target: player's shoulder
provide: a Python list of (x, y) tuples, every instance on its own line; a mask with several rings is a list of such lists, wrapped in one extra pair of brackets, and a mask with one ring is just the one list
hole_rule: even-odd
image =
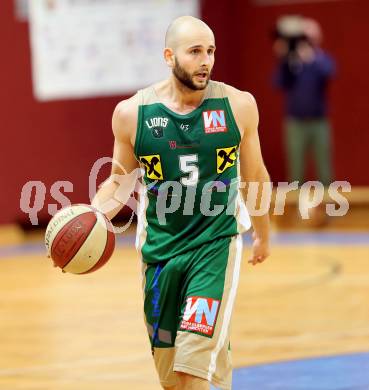
[(116, 106), (114, 110), (112, 120), (112, 124), (113, 132), (116, 138), (124, 140), (126, 137), (133, 138), (136, 130), (138, 117), (139, 95), (137, 92), (136, 94), (130, 97), (119, 102)]
[(224, 92), (228, 99), (234, 116), (242, 134), (245, 130), (250, 128), (254, 128), (258, 122), (259, 118), (258, 110), (255, 98), (251, 93), (247, 91), (243, 91), (225, 83), (223, 87)]
[(131, 97), (122, 101), (118, 103), (115, 110), (119, 116), (126, 117), (135, 116), (137, 117), (138, 108), (142, 105), (147, 105), (152, 103), (156, 103), (158, 100), (155, 90), (160, 88), (164, 81), (160, 81), (162, 82), (155, 83), (137, 91), (137, 93)]
[(116, 137), (122, 139), (129, 135), (131, 139), (134, 139), (136, 133), (138, 121), (138, 112), (140, 106), (152, 103), (157, 98), (154, 87), (158, 84), (152, 84), (145, 88), (137, 91), (134, 95), (130, 97), (119, 102), (116, 106), (114, 110), (112, 121), (113, 131)]
[(139, 92), (136, 93), (136, 94), (126, 99), (120, 101), (116, 106), (113, 114), (123, 120), (137, 113), (138, 108), (139, 104)]
[(224, 83), (223, 84), (225, 93), (228, 98), (233, 100), (237, 102), (243, 106), (247, 105), (248, 106), (254, 106), (256, 105), (256, 101), (254, 97), (250, 92), (241, 90), (231, 85)]

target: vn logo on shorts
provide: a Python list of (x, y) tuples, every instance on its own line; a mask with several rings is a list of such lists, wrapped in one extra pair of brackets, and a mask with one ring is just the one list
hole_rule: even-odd
[(207, 134), (222, 132), (227, 132), (227, 128), (224, 110), (213, 110), (211, 111), (204, 111), (203, 114), (204, 129)]
[(235, 163), (237, 158), (237, 146), (232, 147), (224, 148), (219, 148), (216, 150), (217, 154), (217, 173), (221, 173), (223, 172), (230, 167), (234, 166)]
[(208, 336), (212, 336), (214, 329), (220, 304), (220, 301), (211, 298), (195, 297), (187, 297), (187, 303), (183, 317), (180, 327), (181, 330), (186, 330), (191, 331), (202, 334)]
[(162, 166), (161, 165), (160, 155), (148, 155), (146, 156), (140, 156), (139, 158), (141, 162), (145, 167), (146, 174), (147, 178), (149, 178), (155, 180), (163, 180)]

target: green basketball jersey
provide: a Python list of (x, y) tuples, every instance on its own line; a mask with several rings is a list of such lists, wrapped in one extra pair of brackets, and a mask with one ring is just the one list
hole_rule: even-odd
[[(187, 114), (179, 114), (172, 111), (158, 100), (153, 87), (139, 91), (140, 104), (138, 114), (138, 124), (134, 152), (144, 171), (145, 190), (140, 195), (136, 246), (142, 253), (143, 260), (148, 263), (165, 261), (217, 238), (234, 236), (242, 230), (237, 217), (240, 213), (239, 192), (239, 175), (238, 152), (240, 141), (240, 133), (235, 121), (228, 99), (225, 95), (224, 83), (210, 81), (205, 97), (199, 107)], [(250, 226), (249, 219), (244, 225)]]

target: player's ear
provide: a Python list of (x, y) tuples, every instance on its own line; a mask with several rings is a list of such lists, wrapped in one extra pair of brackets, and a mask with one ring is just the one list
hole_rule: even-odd
[(173, 49), (169, 48), (165, 48), (164, 51), (164, 57), (165, 61), (170, 68), (174, 68), (175, 64), (175, 57)]

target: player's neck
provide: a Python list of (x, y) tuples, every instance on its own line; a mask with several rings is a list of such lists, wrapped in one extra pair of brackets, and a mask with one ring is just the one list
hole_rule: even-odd
[(202, 102), (205, 96), (208, 87), (203, 90), (193, 90), (187, 87), (173, 76), (160, 88), (160, 97), (164, 104), (173, 110), (181, 113), (185, 113), (193, 110), (197, 108)]

